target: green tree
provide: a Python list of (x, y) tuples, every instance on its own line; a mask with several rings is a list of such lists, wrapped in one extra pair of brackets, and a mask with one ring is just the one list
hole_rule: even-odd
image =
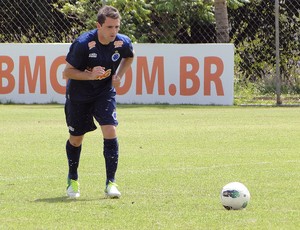
[(51, 1), (13, 0), (15, 1), (0, 1), (0, 21), (1, 25), (0, 34), (0, 42), (27, 42), (31, 43), (36, 42), (68, 42), (68, 35), (72, 26), (72, 22), (67, 20), (65, 15), (52, 7)]
[[(207, 42), (212, 43), (216, 41), (214, 9), (214, 2), (211, 0), (151, 0), (100, 0), (96, 1), (80, 0), (75, 1), (65, 0), (59, 0), (54, 6), (66, 15), (70, 19), (76, 19), (77, 25), (72, 31), (84, 31), (95, 27), (97, 9), (105, 2), (105, 4), (112, 5), (119, 9), (123, 19), (120, 32), (129, 35), (134, 42), (145, 43), (205, 43)], [(238, 7), (244, 0), (229, 0), (229, 7)]]
[[(239, 76), (239, 82), (245, 82), (250, 81), (262, 86), (260, 89), (262, 93), (266, 93), (275, 92), (275, 45), (275, 26), (274, 3), (273, 1), (254, 0), (237, 9), (230, 9), (229, 15), (232, 28), (231, 33), (231, 41), (235, 44), (236, 50), (236, 75)], [(300, 5), (297, 0), (293, 0), (280, 3), (280, 35), (281, 63), (280, 63), (283, 83), (282, 93), (299, 93), (300, 89), (299, 68), (300, 47), (299, 43), (300, 37), (300, 19), (299, 15)]]

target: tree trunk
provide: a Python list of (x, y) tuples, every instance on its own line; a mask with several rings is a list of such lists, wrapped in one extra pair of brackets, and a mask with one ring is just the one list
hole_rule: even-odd
[(229, 41), (229, 31), (228, 20), (227, 5), (226, 0), (215, 0), (214, 2), (215, 10), (216, 28), (216, 32), (217, 42), (220, 43), (228, 43)]

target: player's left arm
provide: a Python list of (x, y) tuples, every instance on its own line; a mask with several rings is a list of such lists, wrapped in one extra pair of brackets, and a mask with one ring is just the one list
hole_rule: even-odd
[(121, 78), (125, 75), (126, 72), (130, 67), (134, 59), (134, 50), (133, 52), (133, 57), (131, 57), (123, 58), (121, 61), (117, 71), (115, 75), (112, 76), (112, 83), (114, 87), (119, 87), (121, 82)]

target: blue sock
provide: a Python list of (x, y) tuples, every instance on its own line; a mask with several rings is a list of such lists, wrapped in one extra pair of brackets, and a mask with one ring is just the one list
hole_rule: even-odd
[(78, 147), (72, 146), (68, 140), (66, 144), (66, 148), (67, 156), (68, 160), (69, 170), (68, 178), (70, 179), (77, 180), (78, 178), (78, 173), (77, 171), (79, 164), (81, 149), (81, 145)]
[(115, 175), (117, 170), (118, 162), (118, 139), (116, 138), (112, 139), (104, 139), (103, 145), (104, 147), (103, 156), (104, 154), (106, 169), (106, 174), (107, 178), (106, 183), (107, 185), (109, 181), (115, 182)]

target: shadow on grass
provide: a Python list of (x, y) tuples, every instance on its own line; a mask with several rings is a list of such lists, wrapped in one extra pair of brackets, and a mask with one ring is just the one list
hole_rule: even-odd
[(76, 198), (78, 199), (74, 198), (70, 198), (66, 196), (60, 196), (62, 197), (57, 197), (49, 198), (37, 199), (33, 201), (39, 203), (39, 202), (44, 203), (42, 202), (49, 203), (67, 203), (76, 202), (80, 202), (84, 201), (84, 202), (96, 200), (103, 200), (106, 198), (100, 198), (88, 199)]

